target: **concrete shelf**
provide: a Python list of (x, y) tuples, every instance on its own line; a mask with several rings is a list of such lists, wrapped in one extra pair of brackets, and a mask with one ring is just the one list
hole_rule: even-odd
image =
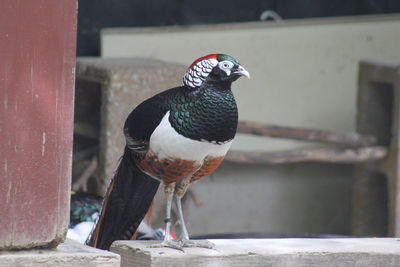
[(121, 255), (121, 267), (130, 266), (154, 267), (163, 266), (270, 266), (278, 267), (283, 266), (339, 266), (344, 267), (349, 266), (400, 266), (400, 239), (392, 238), (342, 238), (340, 239), (251, 239), (211, 240), (216, 246), (215, 250), (199, 248), (185, 248), (185, 252), (167, 248), (150, 248), (149, 245), (156, 243), (152, 241), (115, 241), (110, 250)]

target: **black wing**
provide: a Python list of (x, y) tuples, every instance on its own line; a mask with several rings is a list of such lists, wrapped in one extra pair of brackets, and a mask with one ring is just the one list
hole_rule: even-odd
[(147, 152), (149, 142), (151, 135), (161, 121), (166, 112), (171, 109), (171, 105), (178, 96), (185, 90), (188, 90), (184, 87), (177, 87), (165, 91), (154, 96), (146, 100), (137, 106), (129, 115), (124, 124), (124, 133), (127, 145), (131, 151), (138, 153), (143, 153)]

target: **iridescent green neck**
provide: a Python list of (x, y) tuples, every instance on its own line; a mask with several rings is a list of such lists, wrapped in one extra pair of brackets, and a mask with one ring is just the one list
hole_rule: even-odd
[(218, 90), (211, 87), (204, 88), (199, 92), (192, 94), (195, 92), (188, 92), (171, 103), (170, 122), (176, 131), (184, 136), (195, 140), (222, 143), (232, 139), (236, 133), (238, 114), (235, 100), (231, 90)]

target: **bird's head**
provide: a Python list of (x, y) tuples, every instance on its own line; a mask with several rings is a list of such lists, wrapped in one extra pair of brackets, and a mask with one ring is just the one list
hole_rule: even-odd
[(188, 87), (194, 89), (200, 88), (204, 84), (230, 84), (241, 76), (245, 76), (250, 79), (250, 73), (243, 67), (240, 64), (237, 60), (230, 56), (225, 54), (211, 54), (200, 58), (196, 60), (190, 65), (185, 74), (183, 78), (183, 83)]

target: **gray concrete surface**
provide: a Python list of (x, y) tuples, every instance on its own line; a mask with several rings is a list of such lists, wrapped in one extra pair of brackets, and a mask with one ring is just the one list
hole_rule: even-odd
[(272, 266), (276, 267), (309, 266), (327, 267), (382, 266), (388, 267), (393, 266), (400, 266), (400, 239), (386, 238), (367, 238), (365, 239), (247, 239), (225, 240), (211, 240), (216, 246), (215, 250), (199, 248), (185, 248), (184, 252), (168, 248), (149, 248), (149, 243), (153, 245), (154, 241), (115, 241), (110, 250), (121, 255), (121, 267), (131, 266), (151, 267), (162, 266)]
[(361, 61), (359, 67), (359, 74), (357, 102), (358, 107), (357, 120), (357, 132), (376, 136), (380, 145), (388, 146), (388, 156), (375, 164), (361, 164), (357, 166), (354, 179), (353, 194), (353, 220), (352, 225), (354, 234), (361, 235), (375, 236), (387, 233), (391, 236), (400, 236), (400, 172), (399, 167), (400, 155), (400, 62), (397, 56), (397, 60), (377, 60)]
[(69, 267), (73, 266), (88, 267), (120, 267), (120, 258), (117, 254), (82, 245), (71, 240), (67, 239), (65, 243), (61, 243), (56, 249), (40, 249), (26, 250), (4, 251), (0, 251), (0, 267), (35, 267), (39, 266), (48, 267)]

